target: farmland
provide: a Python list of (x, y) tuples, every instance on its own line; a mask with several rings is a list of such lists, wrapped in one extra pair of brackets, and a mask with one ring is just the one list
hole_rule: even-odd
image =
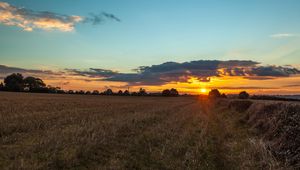
[[(245, 108), (232, 108), (231, 104), (225, 101), (217, 104), (206, 99), (194, 97), (147, 97), (113, 96), (75, 95), (41, 94), (19, 93), (0, 92), (0, 169), (282, 169), (292, 168), (287, 164), (279, 160), (266, 146), (264, 132), (257, 133), (258, 126), (252, 127), (256, 119), (248, 115), (248, 119), (243, 117), (248, 114), (243, 114)], [(296, 162), (290, 163), (294, 165), (298, 163), (296, 157)]]

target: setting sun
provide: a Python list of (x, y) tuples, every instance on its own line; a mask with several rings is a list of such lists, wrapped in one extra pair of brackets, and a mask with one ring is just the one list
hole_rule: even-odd
[(207, 91), (207, 89), (203, 88), (201, 88), (200, 91), (202, 93), (206, 93)]

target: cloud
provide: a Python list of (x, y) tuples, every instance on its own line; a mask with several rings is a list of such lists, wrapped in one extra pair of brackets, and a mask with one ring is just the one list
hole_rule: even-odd
[(298, 74), (300, 73), (300, 71), (298, 69), (288, 66), (284, 67), (284, 66), (263, 66), (261, 67), (256, 67), (252, 68), (252, 69), (251, 73), (258, 76), (264, 76), (281, 77), (288, 77), (289, 75)]
[(121, 20), (119, 18), (112, 14), (104, 12), (102, 12), (102, 15), (107, 18), (109, 18), (116, 21), (121, 22)]
[(90, 13), (90, 15), (89, 16), (84, 18), (83, 22), (86, 23), (92, 23), (93, 25), (97, 25), (102, 23), (107, 19), (113, 20), (118, 22), (122, 22), (121, 21), (119, 18), (112, 14), (104, 12), (103, 12), (99, 14)]
[(11, 67), (3, 65), (0, 65), (0, 74), (5, 75), (13, 73), (17, 73), (30, 74), (42, 74), (55, 75), (59, 74), (59, 73), (48, 70), (38, 70), (30, 69), (26, 69), (15, 67)]
[(91, 14), (91, 16), (87, 17), (75, 15), (65, 15), (47, 11), (34, 11), (29, 9), (16, 7), (5, 2), (0, 2), (0, 23), (9, 26), (16, 26), (21, 28), (25, 31), (32, 31), (35, 29), (40, 29), (49, 31), (50, 30), (56, 30), (66, 32), (72, 31), (75, 29), (75, 25), (79, 23), (92, 23), (95, 25), (103, 22), (104, 20), (108, 19), (120, 22), (121, 20), (114, 15), (104, 12), (100, 13), (99, 15)]
[(300, 81), (299, 84), (293, 84), (282, 86), (283, 87), (300, 87)]
[(236, 76), (241, 76), (247, 79), (263, 80), (267, 79), (271, 79), (279, 77), (287, 77), (291, 75), (300, 74), (300, 71), (290, 66), (261, 66), (258, 62), (247, 60), (231, 60), (227, 61), (213, 60), (200, 60), (194, 61), (181, 63), (173, 62), (168, 62), (157, 65), (147, 66), (142, 66), (136, 69), (134, 69), (135, 73), (120, 73), (115, 71), (109, 70), (91, 68), (88, 70), (83, 71), (79, 70), (68, 70), (73, 74), (90, 77), (91, 78), (98, 78), (97, 81), (110, 81), (125, 82), (131, 85), (162, 85), (167, 83), (176, 82), (187, 82), (192, 77), (197, 79), (202, 82), (209, 82), (211, 77)]
[(229, 90), (254, 90), (269, 89), (280, 89), (277, 87), (267, 87), (251, 86), (247, 86), (235, 87), (225, 86), (222, 86), (218, 87), (211, 87), (209, 88), (214, 89)]
[(45, 78), (60, 79), (64, 79), (68, 82), (68, 78), (82, 80), (89, 82), (96, 81), (123, 82), (130, 86), (149, 85), (162, 85), (170, 83), (178, 83), (176, 82), (189, 83), (190, 78), (196, 79), (201, 82), (210, 82), (212, 76), (221, 78), (227, 76), (237, 76), (252, 80), (266, 80), (300, 74), (299, 70), (290, 66), (273, 66), (275, 65), (263, 66), (257, 62), (249, 60), (230, 60), (226, 61), (216, 60), (199, 60), (197, 61), (193, 61), (180, 63), (176, 62), (168, 62), (156, 65), (148, 66), (140, 66), (131, 73), (122, 73), (117, 71), (98, 68), (90, 68), (86, 70), (72, 69), (66, 69), (63, 71), (58, 72), (49, 70), (42, 70), (26, 69), (1, 65), (0, 66), (0, 76), (5, 76), (12, 73), (21, 73), (28, 76), (29, 75)]
[[(230, 86), (208, 86), (205, 88), (212, 89), (228, 90), (261, 90), (276, 89), (280, 89), (277, 87), (269, 87), (253, 86), (236, 86), (238, 87)], [(199, 87), (184, 87), (187, 89), (196, 90), (196, 89), (199, 90)]]
[(273, 34), (269, 36), (272, 38), (278, 39), (287, 38), (297, 37), (300, 35), (289, 33), (280, 33), (278, 34)]
[(83, 71), (76, 69), (64, 69), (73, 75), (80, 76), (87, 76), (93, 78), (106, 77), (110, 77), (119, 73), (111, 70), (102, 69), (90, 68), (89, 70)]

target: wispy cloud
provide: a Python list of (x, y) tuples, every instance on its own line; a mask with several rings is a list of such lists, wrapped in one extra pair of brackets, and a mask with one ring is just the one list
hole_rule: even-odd
[(35, 29), (40, 29), (49, 31), (50, 30), (56, 30), (66, 32), (72, 31), (75, 29), (75, 25), (79, 23), (87, 23), (91, 22), (95, 25), (101, 23), (105, 20), (108, 19), (120, 22), (121, 20), (114, 15), (109, 13), (103, 12), (97, 15), (93, 14), (87, 17), (76, 15), (68, 15), (60, 14), (48, 11), (34, 11), (29, 9), (16, 7), (5, 2), (0, 2), (0, 23), (9, 26), (16, 26), (21, 28), (25, 31), (32, 31)]
[(277, 34), (273, 34), (269, 36), (272, 38), (279, 39), (286, 38), (299, 37), (299, 35), (290, 33), (279, 33)]
[(117, 17), (115, 15), (104, 12), (102, 12), (98, 14), (90, 13), (90, 15), (89, 16), (84, 18), (83, 22), (86, 23), (92, 23), (93, 25), (97, 25), (102, 23), (107, 19), (113, 20), (119, 22), (121, 22), (121, 20)]

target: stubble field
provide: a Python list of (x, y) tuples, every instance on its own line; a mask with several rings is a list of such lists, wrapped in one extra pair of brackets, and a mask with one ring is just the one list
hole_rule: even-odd
[(0, 100), (0, 169), (278, 169), (282, 167), (267, 149), (261, 139), (248, 132), (246, 125), (240, 124), (237, 116), (220, 112), (209, 100), (192, 97), (143, 97), (71, 95), (13, 93), (1, 92)]

